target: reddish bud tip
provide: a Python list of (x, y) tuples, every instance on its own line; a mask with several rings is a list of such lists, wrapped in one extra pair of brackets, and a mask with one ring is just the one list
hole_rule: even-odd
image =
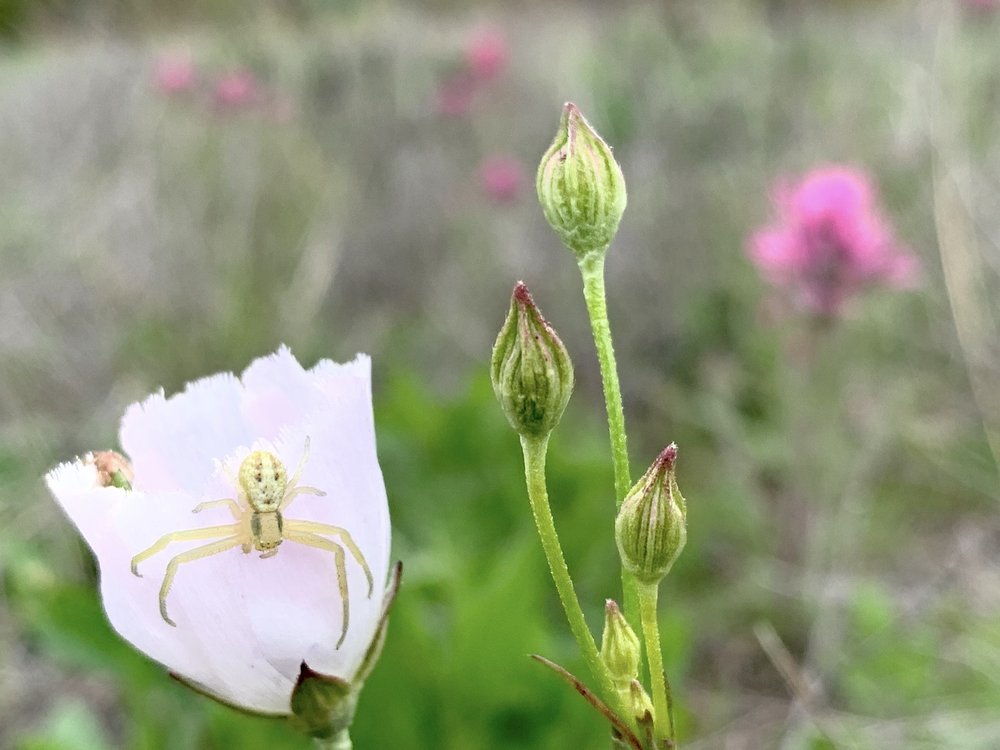
[(534, 307), (533, 299), (527, 286), (523, 281), (519, 280), (515, 286), (512, 295), (514, 299), (520, 303)]
[(672, 469), (678, 455), (678, 448), (676, 443), (671, 443), (662, 451), (657, 460), (665, 469)]

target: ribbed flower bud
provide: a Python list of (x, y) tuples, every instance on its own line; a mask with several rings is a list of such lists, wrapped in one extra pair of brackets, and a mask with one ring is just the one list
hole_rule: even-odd
[(537, 192), (545, 217), (567, 247), (575, 253), (579, 261), (594, 253), (603, 253), (614, 238), (627, 202), (624, 176), (608, 145), (590, 125), (575, 104), (566, 103), (555, 139), (541, 160), (536, 179)]
[(627, 690), (630, 682), (638, 676), (641, 653), (641, 645), (639, 639), (628, 623), (614, 600), (609, 599), (606, 603), (604, 628), (600, 653), (602, 660), (607, 667), (614, 682), (622, 688)]
[(568, 352), (555, 331), (542, 316), (524, 283), (518, 282), (513, 292), (510, 310), (499, 334), (493, 350), (491, 365), (491, 377), (495, 393), (509, 422), (521, 437), (546, 437), (558, 423), (570, 398), (574, 380), (572, 364)]
[(615, 535), (623, 566), (641, 583), (657, 584), (667, 573), (682, 550), (686, 540), (686, 504), (676, 484), (674, 466), (677, 456), (677, 446), (671, 443), (657, 458), (649, 469), (630, 491), (621, 505), (615, 524)]
[(637, 679), (633, 679), (630, 683), (629, 688), (629, 707), (632, 715), (640, 725), (647, 724), (652, 724), (652, 720), (654, 709), (652, 702), (650, 698), (641, 684)]

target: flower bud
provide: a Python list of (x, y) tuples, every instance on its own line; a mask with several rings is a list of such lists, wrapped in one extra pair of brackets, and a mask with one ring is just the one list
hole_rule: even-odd
[(494, 346), (491, 363), (491, 377), (495, 393), (510, 424), (523, 437), (546, 437), (558, 423), (570, 398), (574, 380), (572, 363), (565, 347), (554, 330), (542, 316), (524, 283), (519, 281), (513, 292), (510, 310)]
[(603, 253), (614, 238), (627, 202), (624, 176), (609, 147), (589, 124), (574, 104), (566, 102), (555, 139), (540, 161), (536, 182), (538, 195), (545, 217), (567, 247), (575, 253), (579, 262), (592, 253)]
[(293, 717), (292, 723), (302, 732), (314, 737), (327, 739), (337, 737), (346, 736), (353, 720), (358, 697), (350, 682), (338, 677), (325, 675), (315, 672), (303, 661), (300, 667), (300, 674), (292, 694), (290, 703)]
[(95, 452), (87, 456), (87, 461), (93, 463), (97, 471), (98, 477), (98, 484), (103, 487), (111, 486), (131, 491), (134, 473), (131, 463), (123, 456), (115, 451), (106, 450)]
[(654, 708), (651, 700), (642, 685), (637, 679), (632, 679), (629, 685), (629, 708), (633, 716), (640, 725), (645, 724), (651, 724), (654, 712)]
[(641, 653), (641, 645), (639, 639), (628, 623), (614, 600), (609, 599), (606, 603), (604, 628), (600, 653), (602, 660), (607, 667), (614, 682), (627, 689), (630, 682), (638, 676)]
[(674, 467), (677, 456), (677, 446), (671, 443), (658, 457), (649, 469), (628, 493), (621, 506), (615, 524), (615, 535), (623, 566), (642, 584), (656, 584), (665, 576), (682, 550), (686, 540), (686, 504), (677, 486)]

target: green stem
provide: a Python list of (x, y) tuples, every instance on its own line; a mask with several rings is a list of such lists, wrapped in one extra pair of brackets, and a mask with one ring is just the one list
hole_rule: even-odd
[(573, 635), (592, 674), (599, 684), (600, 695), (612, 704), (612, 708), (627, 723), (631, 725), (631, 718), (614, 686), (610, 673), (601, 659), (593, 636), (588, 627), (563, 555), (548, 499), (545, 472), (548, 437), (534, 438), (521, 436), (527, 488), (534, 519), (555, 586)]
[[(674, 740), (674, 728), (661, 652), (661, 646), (657, 618), (658, 584), (641, 584), (638, 589), (639, 605), (643, 636), (645, 641), (652, 691), (652, 697), (654, 712), (654, 730), (657, 741)], [(673, 743), (669, 747), (677, 747)]]
[[(579, 262), (584, 284), (584, 294), (601, 371), (613, 459), (616, 507), (620, 506), (631, 485), (623, 405), (607, 310), (604, 273), (605, 253), (587, 255)], [(624, 597), (623, 611), (631, 627), (636, 630), (637, 586), (635, 578), (623, 568), (621, 573)]]
[(348, 730), (344, 729), (333, 737), (324, 739), (318, 738), (315, 739), (315, 747), (321, 750), (352, 750), (353, 745), (349, 735)]

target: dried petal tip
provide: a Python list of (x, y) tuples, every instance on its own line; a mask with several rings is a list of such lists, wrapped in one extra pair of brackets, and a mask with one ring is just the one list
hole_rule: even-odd
[(674, 468), (678, 450), (674, 443), (663, 450), (646, 473), (630, 491), (622, 503), (615, 525), (615, 535), (623, 565), (641, 583), (656, 584), (667, 574), (686, 543), (686, 503), (677, 486)]
[(621, 691), (627, 691), (630, 682), (638, 676), (641, 653), (641, 642), (628, 623), (614, 600), (609, 599), (606, 603), (605, 616), (605, 624), (602, 639), (600, 655), (603, 662), (607, 666), (613, 680)]
[(524, 283), (519, 281), (513, 291), (510, 309), (494, 346), (491, 363), (491, 377), (495, 393), (510, 424), (520, 436), (538, 438), (547, 436), (560, 420), (572, 392), (574, 379), (572, 363), (567, 350), (554, 330), (542, 316)]
[(567, 103), (564, 107), (559, 129), (553, 142), (543, 156), (538, 170), (536, 184), (539, 200), (546, 219), (563, 241), (576, 255), (581, 262), (589, 256), (604, 253), (616, 234), (627, 200), (624, 176), (608, 145), (590, 125), (575, 104)]
[(98, 484), (103, 487), (111, 486), (131, 491), (134, 473), (131, 463), (122, 455), (114, 451), (107, 450), (93, 453), (87, 456), (87, 461), (94, 464), (98, 475)]

